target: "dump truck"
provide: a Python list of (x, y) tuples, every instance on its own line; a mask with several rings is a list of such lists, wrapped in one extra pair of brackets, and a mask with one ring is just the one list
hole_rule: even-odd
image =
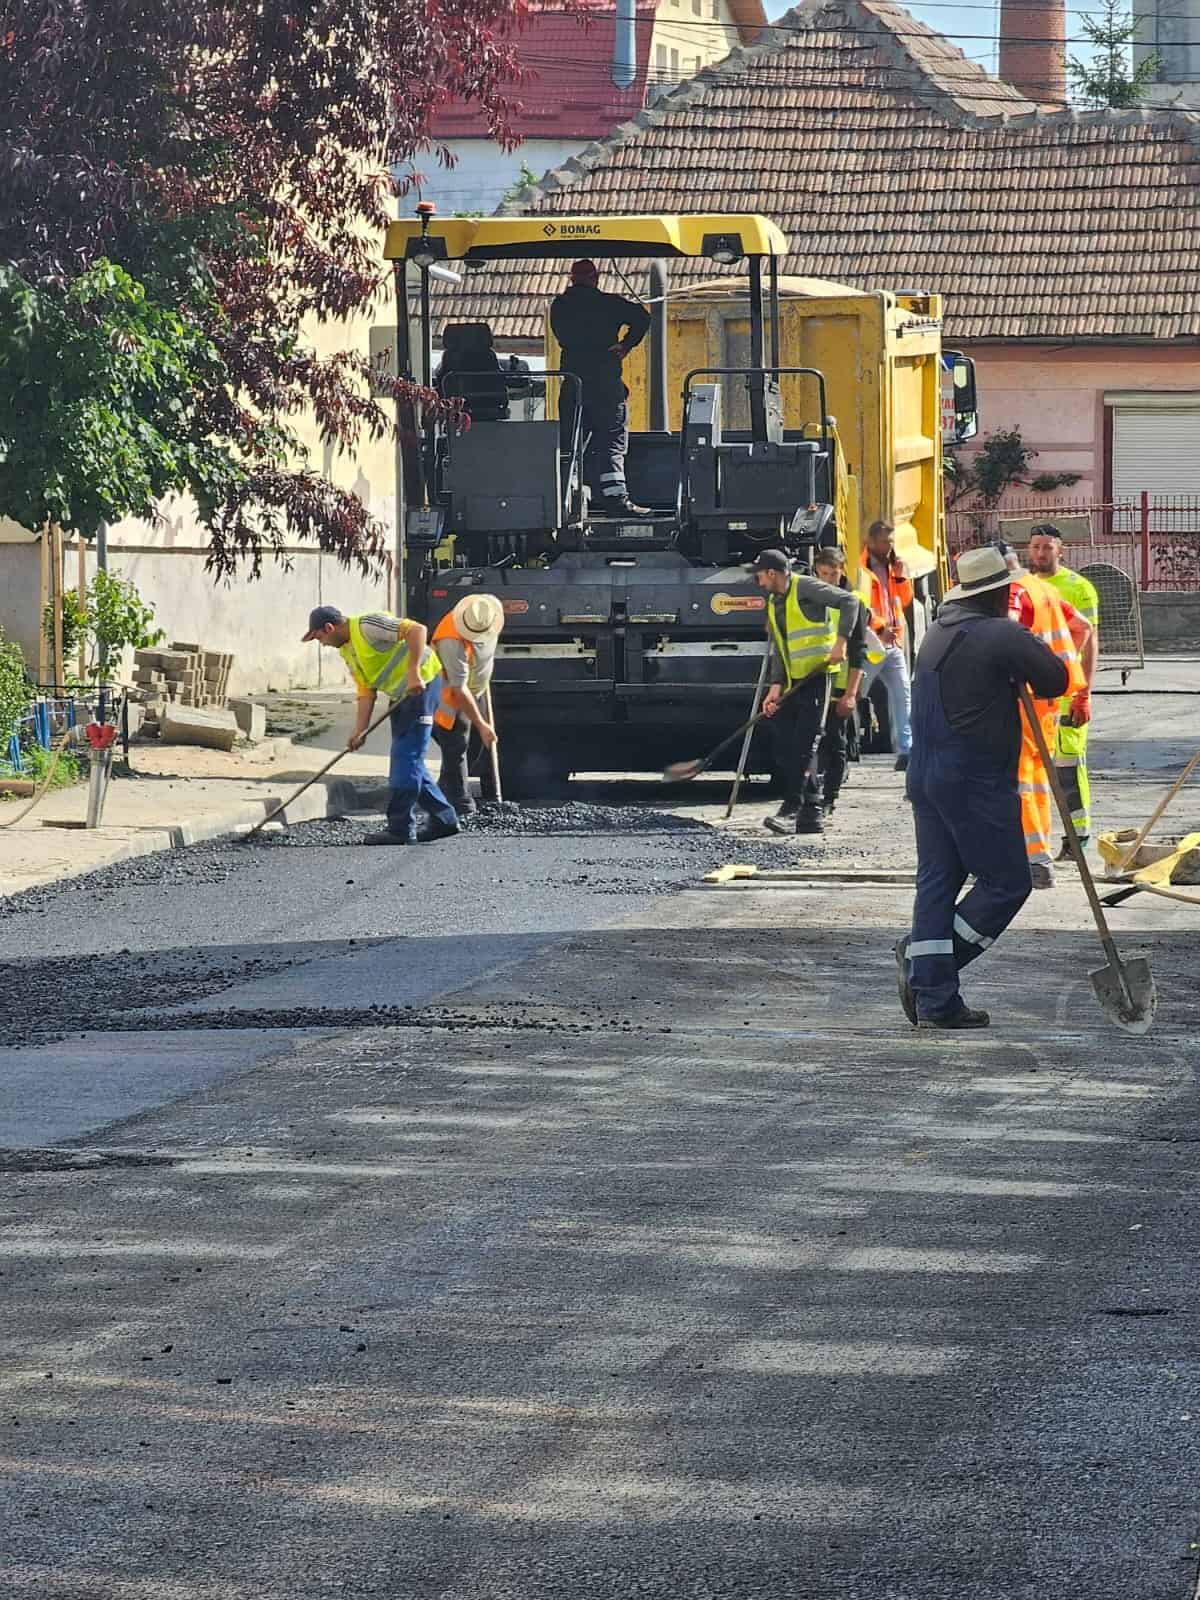
[[(432, 374), (429, 272), (503, 261), (592, 259), (648, 263), (649, 340), (626, 361), (632, 423), (625, 471), (631, 500), (648, 514), (608, 516), (587, 494), (587, 450), (576, 405), (562, 408), (575, 424), (559, 426), (559, 400), (578, 380), (563, 369), (547, 322), (546, 416), (532, 420), (509, 400), (521, 384), (495, 356), (489, 326), (445, 316), (441, 344), (456, 355), (438, 405), (401, 429), (405, 495), (405, 591), (410, 612), (432, 624), (474, 588), (498, 595), (507, 618), (492, 680), (506, 792), (546, 797), (560, 791), (572, 772), (652, 770), (714, 744), (748, 715), (764, 652), (765, 601), (745, 567), (763, 548), (782, 547), (801, 563), (821, 544), (842, 543), (854, 572), (866, 526), (879, 516), (892, 522), (924, 604), (947, 579), (940, 471), (943, 411), (960, 437), (974, 426), (971, 364), (940, 349), (941, 301), (934, 293), (869, 292), (780, 274), (788, 243), (774, 223), (751, 215), (434, 218), (426, 211), (389, 228), (386, 252), (397, 268), (399, 371)], [(725, 275), (671, 291), (666, 269), (672, 258), (705, 263)], [(416, 360), (408, 306), (417, 288), (424, 350)], [(752, 753), (751, 771), (767, 758), (765, 747)]]

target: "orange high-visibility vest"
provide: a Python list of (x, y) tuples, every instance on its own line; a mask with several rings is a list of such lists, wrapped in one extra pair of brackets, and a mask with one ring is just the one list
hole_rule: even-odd
[[(465, 648), (469, 669), (473, 665), (475, 652), (473, 642), (455, 627), (453, 611), (446, 614), (437, 625), (432, 636), (431, 643), (436, 652), (439, 641), (454, 639)], [(459, 712), (450, 701), (451, 687), (443, 672), (439, 703), (434, 713), (434, 724), (448, 730), (454, 726)]]
[[(1022, 741), (1018, 767), (1018, 784), (1026, 849), (1030, 861), (1049, 866), (1053, 860), (1051, 848), (1052, 797), (1047, 775), (1025, 713), (1022, 707)], [(1068, 696), (1086, 686), (1086, 679), (1071, 637), (1058, 595), (1053, 588), (1031, 573), (1018, 580), (1033, 605), (1033, 619), (1030, 630), (1058, 656), (1068, 671)], [(1053, 755), (1057, 735), (1058, 699), (1034, 699), (1033, 703), (1048, 748)]]

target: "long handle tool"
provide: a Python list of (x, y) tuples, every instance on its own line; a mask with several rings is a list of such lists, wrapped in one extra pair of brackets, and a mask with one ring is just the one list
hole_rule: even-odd
[[(495, 791), (495, 798), (498, 803), (503, 801), (499, 755), (498, 734), (497, 729), (497, 738), (489, 750), (489, 755)], [(494, 707), (490, 683), (486, 692), (486, 717), (492, 728), (496, 730)]]
[(1143, 957), (1122, 962), (1115, 947), (1091, 873), (1076, 835), (1069, 804), (1056, 770), (1027, 686), (1018, 683), (1019, 695), (1062, 819), (1065, 839), (1083, 883), (1108, 965), (1089, 974), (1094, 991), (1103, 1011), (1118, 1027), (1135, 1034), (1146, 1033), (1152, 1024), (1157, 1002), (1156, 989), (1150, 965)]
[[(723, 816), (727, 820), (731, 817), (737, 802), (738, 794), (743, 778), (753, 735), (753, 725), (747, 727), (744, 735), (735, 776)], [(769, 661), (769, 654), (764, 650), (760, 671), (752, 703), (751, 718), (757, 716), (763, 696)]]
[[(328, 773), (349, 751), (344, 748), (336, 753), (330, 760), (298, 788), (285, 800), (268, 813), (245, 834), (241, 836), (242, 842), (250, 839), (268, 823), (289, 807), (304, 792)], [(364, 740), (384, 722), (390, 714), (390, 706), (370, 724), (364, 735)]]
[[(765, 711), (759, 710), (724, 739), (706, 756), (700, 759), (674, 763), (663, 769), (663, 780), (669, 782), (679, 782), (690, 781), (712, 765), (717, 756), (765, 718)], [(801, 684), (797, 682), (782, 695), (775, 705), (781, 706)]]
[(1139, 831), (1117, 868), (1118, 871), (1125, 871), (1134, 863), (1138, 852), (1151, 830), (1188, 779), (1200, 761), (1200, 750), (1190, 760), (1171, 788), (1159, 802), (1148, 820)]

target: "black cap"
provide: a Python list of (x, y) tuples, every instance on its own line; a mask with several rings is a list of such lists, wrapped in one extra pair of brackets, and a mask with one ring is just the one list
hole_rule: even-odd
[(1059, 528), (1051, 522), (1044, 522), (1034, 525), (1030, 530), (1030, 537), (1037, 536), (1049, 536), (1062, 539)]
[(791, 563), (787, 555), (779, 549), (769, 549), (760, 552), (749, 566), (750, 572), (771, 571), (791, 575)]
[(300, 642), (307, 642), (311, 640), (329, 624), (339, 623), (345, 620), (343, 614), (335, 606), (323, 605), (317, 607), (310, 612), (308, 623), (308, 630)]

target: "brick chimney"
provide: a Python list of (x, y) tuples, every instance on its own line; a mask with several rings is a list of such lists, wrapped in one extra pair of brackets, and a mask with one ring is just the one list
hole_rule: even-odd
[(1060, 110), (1066, 107), (1065, 57), (1066, 13), (1065, 0), (1001, 0), (999, 31), (999, 76), (1044, 110)]

